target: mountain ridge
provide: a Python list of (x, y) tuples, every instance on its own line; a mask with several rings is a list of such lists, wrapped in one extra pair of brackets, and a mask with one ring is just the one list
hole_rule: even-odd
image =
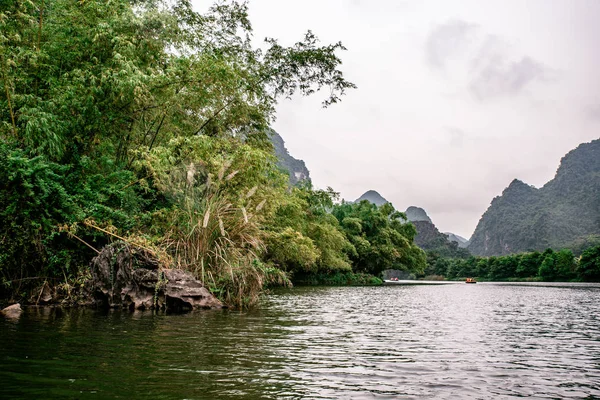
[(589, 240), (589, 236), (600, 235), (600, 138), (590, 142), (581, 144), (576, 148), (568, 152), (561, 160), (554, 177), (539, 189), (515, 179), (502, 191), (501, 195), (494, 198), (480, 220), (471, 238), (468, 248), (473, 254), (483, 256), (502, 255), (535, 250), (541, 251), (549, 247), (556, 248), (574, 248), (578, 242)]

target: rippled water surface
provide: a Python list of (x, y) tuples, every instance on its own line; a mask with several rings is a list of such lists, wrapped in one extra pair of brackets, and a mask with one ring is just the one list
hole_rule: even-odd
[(461, 398), (490, 399), (515, 397), (600, 399), (600, 285), (517, 285), (480, 283), (476, 285), (404, 286), (333, 288), (298, 288), (273, 294), (254, 312), (209, 311), (178, 315), (116, 312), (29, 310), (17, 321), (0, 320), (0, 398), (131, 399), (310, 398)]

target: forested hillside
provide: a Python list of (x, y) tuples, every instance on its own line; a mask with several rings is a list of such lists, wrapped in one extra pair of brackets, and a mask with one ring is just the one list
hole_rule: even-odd
[(570, 248), (579, 251), (596, 243), (600, 243), (600, 189), (600, 140), (595, 140), (589, 143), (584, 143), (564, 156), (554, 178), (541, 188), (537, 189), (516, 179), (504, 190), (501, 196), (495, 198), (480, 220), (469, 244), (468, 248), (473, 254), (486, 256), (510, 254), (527, 251), (541, 251), (547, 248)]

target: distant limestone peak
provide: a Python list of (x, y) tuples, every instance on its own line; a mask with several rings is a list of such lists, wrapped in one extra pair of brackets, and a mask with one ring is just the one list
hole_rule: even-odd
[(378, 206), (385, 204), (390, 202), (380, 195), (377, 191), (373, 190), (369, 190), (359, 197), (355, 202), (358, 203), (362, 201), (362, 200), (366, 200)]
[(509, 193), (529, 193), (534, 192), (538, 189), (530, 185), (529, 185), (518, 179), (513, 179), (513, 180), (509, 185), (504, 191), (504, 194)]
[(311, 181), (309, 172), (303, 160), (297, 159), (290, 155), (283, 139), (276, 131), (270, 130), (268, 134), (274, 148), (275, 154), (277, 158), (277, 163), (280, 168), (288, 173), (290, 185), (295, 185), (302, 181)]
[(554, 178), (538, 189), (517, 179), (513, 180), (499, 196), (495, 197), (481, 218), (470, 240), (468, 248), (475, 256), (494, 256), (533, 251), (543, 251), (549, 247), (556, 249), (569, 248), (575, 251), (590, 238), (600, 235), (600, 138), (588, 143), (584, 143), (569, 152), (562, 158)]
[(425, 210), (419, 207), (411, 206), (410, 205), (405, 212), (406, 215), (408, 220), (412, 222), (419, 221), (426, 221), (430, 223), (432, 223), (431, 219), (427, 214)]
[(508, 187), (510, 188), (527, 186), (524, 182), (516, 178), (512, 180)]
[(580, 180), (583, 176), (600, 171), (600, 138), (589, 143), (585, 143), (581, 144), (576, 148), (567, 153), (561, 160), (554, 179), (556, 181), (560, 181), (565, 180), (570, 181), (574, 180), (576, 181)]
[(444, 232), (444, 234), (448, 236), (448, 240), (451, 242), (456, 242), (458, 243), (458, 247), (462, 248), (466, 248), (469, 244), (469, 240), (459, 235), (455, 234), (451, 232)]

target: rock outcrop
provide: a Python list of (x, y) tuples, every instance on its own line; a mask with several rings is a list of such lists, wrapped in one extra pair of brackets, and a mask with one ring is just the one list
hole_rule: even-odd
[(122, 242), (118, 242), (105, 247), (92, 261), (92, 277), (88, 285), (88, 292), (96, 305), (110, 308), (143, 309), (161, 308), (170, 311), (183, 311), (202, 308), (223, 308), (223, 304), (215, 297), (197, 280), (190, 273), (181, 270), (161, 268), (157, 259), (148, 251), (132, 247)]
[(292, 186), (297, 184), (302, 181), (311, 182), (310, 174), (303, 160), (297, 159), (290, 155), (288, 150), (285, 145), (285, 142), (281, 136), (274, 130), (270, 130), (268, 133), (269, 137), (274, 148), (275, 154), (277, 158), (277, 163), (279, 167), (287, 172), (289, 176), (289, 182)]

